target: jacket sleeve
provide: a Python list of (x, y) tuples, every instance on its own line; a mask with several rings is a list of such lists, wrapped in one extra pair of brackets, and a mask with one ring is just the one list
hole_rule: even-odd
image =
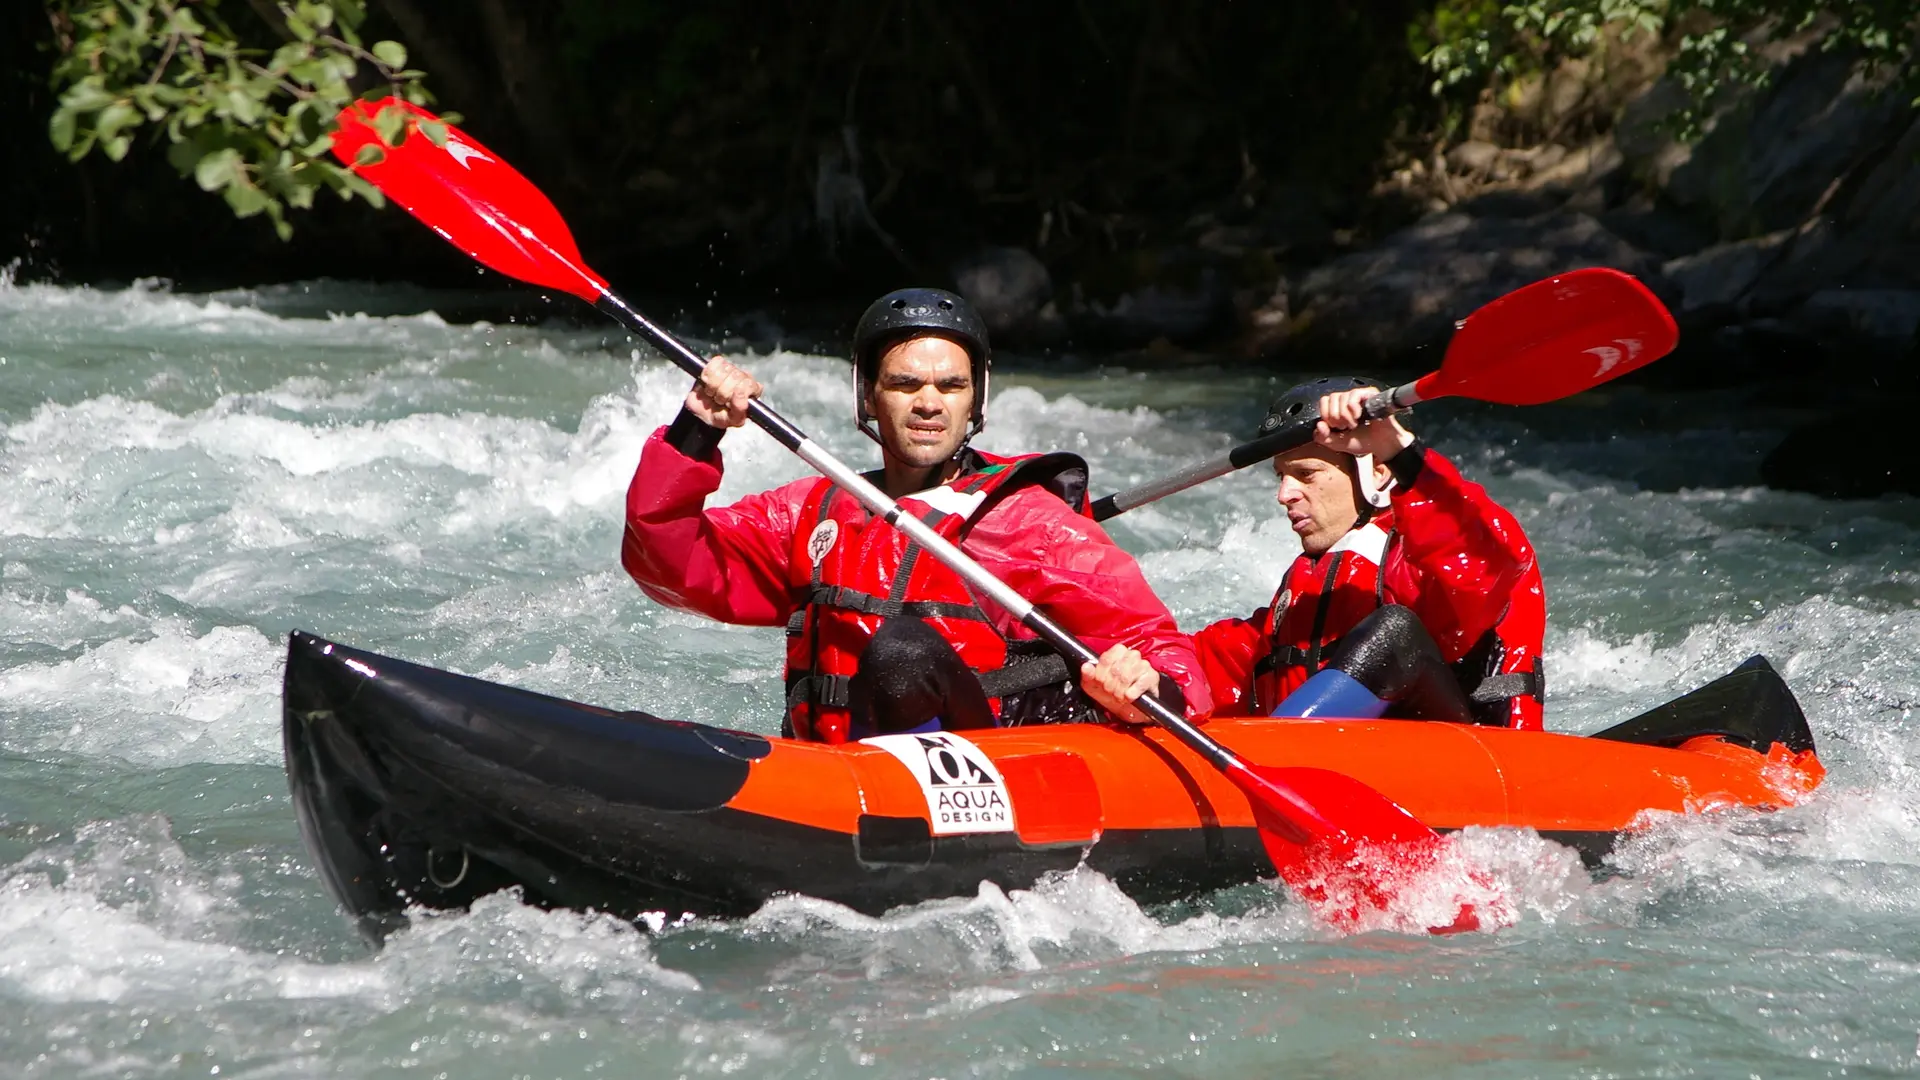
[(1200, 655), (1200, 671), (1206, 674), (1206, 683), (1213, 698), (1213, 716), (1218, 717), (1249, 717), (1254, 714), (1254, 668), (1271, 647), (1260, 627), (1267, 625), (1267, 609), (1262, 607), (1248, 619), (1225, 619), (1207, 626), (1194, 635), (1194, 651)]
[(1515, 591), (1534, 564), (1533, 552), (1511, 517), (1499, 508), (1480, 486), (1464, 479), (1452, 463), (1431, 449), (1425, 449), (1415, 479), (1393, 498), (1394, 526), (1400, 540), (1398, 558), (1390, 557), (1385, 586), (1389, 598), (1412, 609), (1431, 633), (1447, 662), (1457, 661), (1500, 621)]
[(718, 448), (703, 458), (688, 457), (665, 439), (666, 427), (649, 437), (628, 492), (621, 564), (649, 597), (664, 605), (738, 625), (781, 625), (793, 610), (786, 579), (793, 530), (812, 480), (803, 479), (769, 492), (751, 495), (729, 506), (703, 510), (705, 499), (720, 487), (723, 471)]
[(1254, 699), (1254, 668), (1270, 649), (1269, 637), (1260, 629), (1265, 626), (1269, 609), (1261, 608), (1248, 619), (1224, 619), (1208, 625), (1193, 635), (1194, 644), (1213, 699), (1215, 717), (1252, 715)]
[[(1137, 562), (1090, 519), (1078, 514), (1050, 492), (1036, 487), (1020, 489), (989, 509), (964, 537), (963, 550), (1098, 653), (1121, 642), (1139, 651), (1150, 664), (1180, 688), (1190, 717), (1204, 717), (1212, 711), (1212, 697), (1191, 637), (1179, 631), (1169, 610), (1147, 583)], [(988, 601), (984, 606), (1004, 635), (1030, 637), (1004, 610)]]

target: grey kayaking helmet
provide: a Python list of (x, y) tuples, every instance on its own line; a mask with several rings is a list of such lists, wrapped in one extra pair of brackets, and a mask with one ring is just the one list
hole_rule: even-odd
[[(1293, 432), (1298, 441), (1287, 440), (1289, 445), (1298, 446), (1312, 441), (1314, 432), (1321, 419), (1319, 402), (1327, 394), (1368, 387), (1385, 392), (1388, 388), (1377, 380), (1356, 376), (1333, 376), (1309, 381), (1292, 387), (1273, 401), (1256, 434), (1256, 438), (1265, 438), (1283, 431)], [(1373, 462), (1371, 454), (1352, 455), (1354, 478), (1364, 502), (1373, 509), (1384, 509), (1388, 504), (1392, 481), (1383, 486), (1373, 484)], [(1370, 510), (1361, 516), (1364, 521)]]
[(857, 324), (852, 349), (858, 427), (877, 442), (879, 438), (866, 404), (883, 353), (893, 344), (905, 338), (929, 334), (947, 337), (962, 346), (970, 357), (975, 391), (968, 439), (983, 429), (988, 390), (990, 345), (985, 323), (966, 299), (942, 289), (910, 288), (889, 292), (870, 305)]

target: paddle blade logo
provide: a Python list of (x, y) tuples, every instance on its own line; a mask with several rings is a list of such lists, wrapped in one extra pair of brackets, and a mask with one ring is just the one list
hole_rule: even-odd
[(936, 836), (969, 833), (1008, 832), (1015, 828), (1005, 781), (990, 758), (976, 746), (959, 735), (944, 733), (879, 736), (863, 740), (863, 744), (884, 750), (905, 765), (921, 789), (928, 805), (931, 833)]
[(1617, 339), (1616, 345), (1625, 347), (1599, 346), (1589, 348), (1583, 351), (1598, 358), (1599, 365), (1590, 378), (1599, 379), (1605, 376), (1624, 361), (1630, 363), (1637, 358), (1642, 349), (1642, 344), (1638, 339)]
[(447, 153), (464, 168), (471, 170), (470, 160), (493, 161), (494, 159), (477, 148), (450, 136), (446, 141), (444, 148)]

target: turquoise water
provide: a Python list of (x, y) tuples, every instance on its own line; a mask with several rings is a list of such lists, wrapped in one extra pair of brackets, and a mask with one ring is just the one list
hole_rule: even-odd
[[(1516, 925), (1442, 940), (1380, 933), (1334, 940), (1286, 896), (1256, 885), (1144, 910), (1090, 871), (868, 918), (805, 897), (780, 900), (748, 919), (637, 928), (492, 897), (467, 914), (427, 917), (372, 955), (325, 896), (298, 839), (279, 761), (278, 679), (285, 632), (297, 626), (367, 648), (598, 703), (772, 730), (779, 632), (722, 627), (651, 605), (617, 568), (621, 498), (644, 438), (676, 409), (687, 379), (611, 332), (445, 323), (434, 315), (362, 315), (433, 300), (335, 284), (197, 296), (1, 284), (0, 296), (0, 1076), (668, 1077), (1827, 1076), (1920, 1073), (1920, 731), (1920, 503), (1828, 503), (1750, 486), (1782, 419), (1617, 391), (1537, 410), (1423, 407), (1421, 428), (1518, 513), (1541, 549), (1552, 601), (1550, 726), (1588, 732), (1695, 686), (1758, 650), (1770, 656), (1805, 702), (1831, 776), (1820, 794), (1791, 811), (1652, 821), (1597, 879), (1526, 831), (1488, 829), (1464, 840), (1519, 902)], [(1104, 492), (1225, 448), (1285, 380), (1243, 373), (1150, 373), (1068, 365), (1001, 372), (985, 447), (1081, 451)], [(1264, 477), (1249, 471), (1126, 515), (1115, 529), (1187, 625), (1264, 602), (1293, 549)], [(746, 358), (780, 409), (849, 460), (870, 461), (872, 446), (852, 428), (844, 365), (777, 351)], [(762, 436), (728, 436), (726, 497), (799, 476), (799, 465)]]

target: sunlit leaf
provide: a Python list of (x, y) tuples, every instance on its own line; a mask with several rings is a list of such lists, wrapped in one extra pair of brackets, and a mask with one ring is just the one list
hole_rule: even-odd
[(397, 42), (389, 40), (382, 40), (374, 44), (370, 51), (382, 64), (391, 69), (402, 69), (406, 67), (407, 53), (406, 48)]

